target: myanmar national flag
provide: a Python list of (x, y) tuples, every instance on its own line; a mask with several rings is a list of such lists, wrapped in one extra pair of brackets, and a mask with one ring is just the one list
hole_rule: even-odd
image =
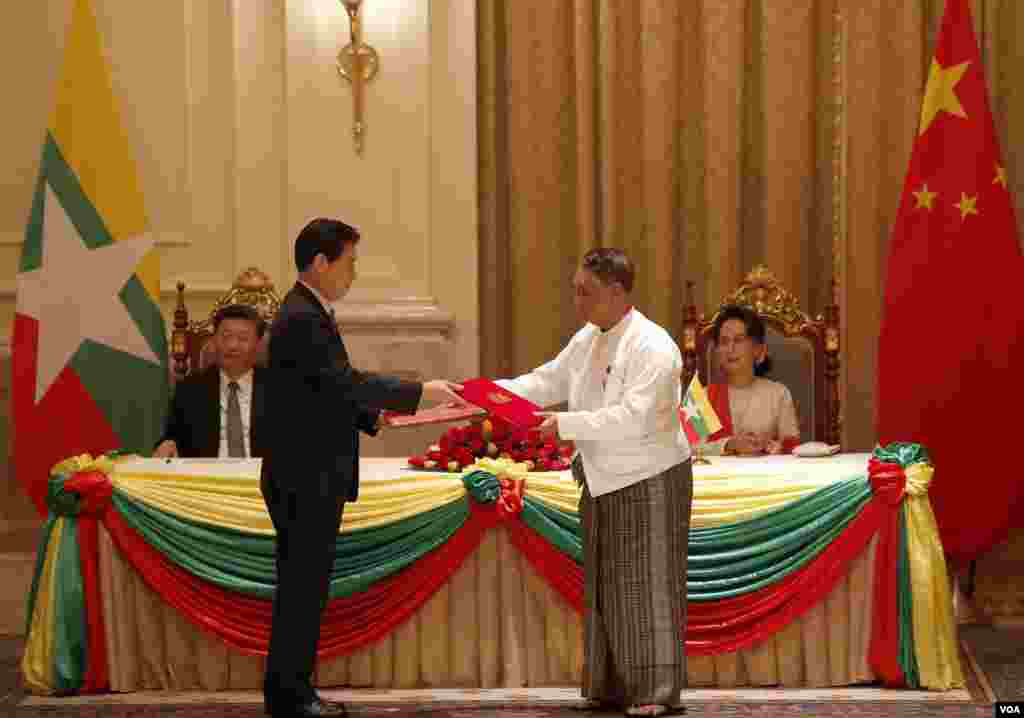
[(75, 0), (66, 39), (61, 76), (42, 151), (41, 168), (27, 226), (17, 283), (17, 304), (12, 343), (12, 394), (15, 469), (18, 479), (44, 515), (48, 473), (56, 463), (74, 454), (103, 452), (116, 448), (149, 452), (160, 434), (169, 391), (167, 334), (159, 307), (159, 264), (153, 240), (147, 233), (145, 207), (134, 161), (114, 97), (90, 0)]
[(693, 445), (714, 434), (722, 428), (720, 421), (695, 373), (688, 387), (679, 411), (680, 419), (689, 442)]
[(1012, 452), (1020, 443), (1021, 380), (1024, 364), (1024, 311), (1019, 289), (1024, 273), (1008, 173), (1000, 154), (981, 57), (967, 0), (948, 0), (926, 84), (912, 153), (890, 242), (878, 360), (878, 439), (883, 445), (898, 440), (926, 445), (934, 461), (935, 477), (928, 491), (947, 554), (966, 562), (1000, 541), (1019, 517), (1024, 489)]

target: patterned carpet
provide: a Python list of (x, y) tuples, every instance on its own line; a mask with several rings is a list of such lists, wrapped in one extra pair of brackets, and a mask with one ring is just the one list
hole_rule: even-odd
[[(922, 718), (953, 716), (990, 717), (995, 713), (984, 689), (987, 684), (999, 699), (1021, 700), (1024, 671), (1023, 635), (977, 627), (962, 627), (962, 633), (985, 677), (980, 681), (971, 673), (969, 680), (970, 700), (932, 700), (858, 700), (852, 696), (871, 694), (851, 691), (846, 699), (832, 700), (788, 699), (800, 692), (786, 691), (769, 700), (759, 700), (754, 694), (750, 698), (717, 700), (712, 692), (698, 692), (688, 704), (688, 716), (770, 717), (841, 716), (852, 718), (872, 718), (897, 715)], [(260, 718), (264, 714), (257, 695), (247, 695), (237, 702), (227, 702), (234, 697), (221, 695), (215, 702), (195, 702), (87, 703), (73, 698), (30, 705), (21, 689), (18, 668), (22, 645), (21, 638), (0, 638), (0, 718), (119, 718), (123, 717), (152, 718), (173, 716), (177, 718)], [(387, 696), (380, 695), (371, 700), (355, 701), (350, 704), (351, 715), (386, 718), (413, 716), (428, 718), (585, 718), (585, 714), (570, 710), (569, 691), (554, 689), (537, 694), (559, 696), (560, 700), (544, 700), (480, 702), (454, 701), (447, 698), (453, 692), (440, 692), (432, 699), (414, 702), (409, 700), (390, 702)]]

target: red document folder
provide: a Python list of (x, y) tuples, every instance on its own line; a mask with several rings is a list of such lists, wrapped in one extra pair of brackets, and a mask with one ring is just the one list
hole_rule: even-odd
[(458, 421), (478, 416), (483, 416), (487, 413), (481, 408), (474, 406), (452, 408), (444, 406), (419, 411), (414, 414), (402, 414), (388, 411), (382, 412), (382, 422), (389, 427), (412, 427)]
[(536, 416), (534, 412), (543, 411), (540, 407), (508, 390), (501, 387), (489, 379), (479, 378), (462, 382), (463, 388), (461, 395), (466, 401), (470, 402), (507, 421), (516, 426), (523, 428), (532, 428), (543, 422), (543, 417)]

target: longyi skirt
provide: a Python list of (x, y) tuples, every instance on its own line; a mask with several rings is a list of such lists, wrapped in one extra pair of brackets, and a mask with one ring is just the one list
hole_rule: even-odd
[(583, 697), (624, 705), (677, 704), (686, 680), (685, 649), (687, 552), (692, 496), (692, 471), (690, 461), (675, 466), (657, 476), (595, 498), (587, 491), (582, 463), (578, 456), (572, 467), (575, 478), (584, 485), (580, 506), (584, 547), (585, 601)]

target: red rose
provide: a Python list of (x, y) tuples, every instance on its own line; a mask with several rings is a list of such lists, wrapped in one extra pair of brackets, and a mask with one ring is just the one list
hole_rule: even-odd
[(492, 419), (492, 440), (502, 440), (509, 436), (511, 432), (511, 426), (503, 420)]
[(424, 464), (426, 460), (424, 456), (413, 456), (408, 459), (408, 463), (412, 466), (420, 468), (423, 468)]

